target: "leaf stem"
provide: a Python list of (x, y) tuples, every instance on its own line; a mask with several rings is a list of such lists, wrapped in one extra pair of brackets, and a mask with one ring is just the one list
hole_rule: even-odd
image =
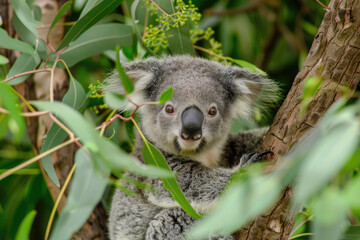
[(289, 236), (291, 236), (303, 225), (307, 222), (311, 220), (313, 216), (312, 215), (306, 219), (302, 222), (295, 228), (294, 229), (290, 234)]
[(175, 19), (174, 18), (159, 6), (154, 0), (150, 0), (164, 15), (173, 19), (174, 21)]
[(51, 69), (45, 68), (43, 69), (38, 69), (25, 72), (15, 75), (7, 79), (6, 79), (3, 81), (1, 82), (7, 82), (19, 77), (32, 74), (36, 73), (41, 72), (51, 71)]
[(299, 237), (306, 236), (310, 236), (315, 234), (312, 233), (301, 233), (303, 234), (299, 234), (289, 238), (289, 240), (291, 240)]
[(44, 240), (46, 240), (48, 239), (51, 227), (55, 214), (55, 213), (57, 209), (61, 199), (64, 193), (73, 174), (76, 167), (77, 163), (74, 163), (74, 164), (71, 169), (60, 192), (57, 198), (51, 213), (47, 226), (45, 235)]
[[(50, 113), (47, 111), (38, 111), (36, 112), (27, 112), (21, 113), (22, 116), (27, 117), (36, 117)], [(0, 107), (0, 113), (7, 114), (9, 114), (8, 110), (5, 109)]]

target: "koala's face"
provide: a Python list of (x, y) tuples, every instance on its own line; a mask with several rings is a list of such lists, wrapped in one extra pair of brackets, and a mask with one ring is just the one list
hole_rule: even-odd
[[(148, 139), (162, 150), (170, 153), (190, 156), (201, 162), (205, 159), (214, 158), (216, 162), (228, 137), (232, 119), (238, 115), (246, 117), (251, 114), (256, 99), (264, 102), (273, 100), (276, 95), (277, 86), (269, 80), (261, 76), (237, 67), (225, 66), (213, 61), (185, 56), (178, 56), (160, 59), (152, 58), (142, 61), (133, 62), (125, 66), (128, 75), (135, 82), (135, 91), (129, 95), (130, 99), (137, 104), (148, 102), (156, 102), (164, 90), (171, 86), (174, 91), (172, 99), (163, 105), (147, 105), (139, 108), (142, 129)], [(115, 73), (107, 79), (108, 85), (104, 90), (124, 93), (118, 75)], [(267, 90), (263, 98), (259, 93)]]
[(178, 70), (169, 72), (165, 75), (163, 75), (157, 90), (153, 90), (153, 95), (150, 101), (156, 101), (162, 92), (172, 85), (174, 92), (172, 99), (166, 103), (161, 105), (151, 105), (141, 110), (143, 129), (150, 139), (160, 148), (170, 153), (194, 156), (213, 148), (216, 144), (223, 143), (227, 138), (232, 118), (231, 111), (231, 105), (233, 101), (222, 85), (215, 77), (210, 74), (205, 74), (194, 71), (179, 68)]

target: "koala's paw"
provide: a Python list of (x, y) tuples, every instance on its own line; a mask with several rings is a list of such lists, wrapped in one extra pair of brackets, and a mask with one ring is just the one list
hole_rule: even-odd
[(268, 154), (272, 154), (274, 152), (268, 151), (266, 151), (261, 153), (256, 153), (254, 152), (245, 154), (241, 157), (240, 162), (240, 166), (244, 166), (248, 165), (252, 163), (258, 162), (263, 160), (262, 157)]

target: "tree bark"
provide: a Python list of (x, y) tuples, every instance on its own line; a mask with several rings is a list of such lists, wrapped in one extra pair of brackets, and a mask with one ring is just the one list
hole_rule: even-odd
[[(287, 97), (277, 113), (273, 123), (265, 137), (262, 144), (262, 150), (270, 150), (274, 152), (274, 159), (277, 159), (288, 152), (291, 148), (304, 138), (316, 125), (329, 107), (338, 99), (343, 96), (351, 97), (355, 90), (360, 80), (360, 4), (359, 0), (332, 0), (329, 5), (331, 11), (326, 11), (323, 20), (301, 71), (297, 74), (292, 87)], [(293, 225), (296, 213), (289, 213), (289, 206), (291, 195), (291, 188), (287, 187), (278, 201), (270, 210), (255, 219), (252, 223), (241, 229), (236, 234), (237, 238), (243, 240), (253, 240), (257, 239), (276, 240), (288, 239)], [(322, 84), (318, 93), (314, 96), (304, 117), (300, 116), (301, 97), (303, 93), (303, 86), (306, 79), (314, 76), (322, 78)]]
[[(99, 203), (87, 221), (78, 232), (73, 235), (72, 239), (106, 239), (106, 229), (107, 215), (101, 203)], [(50, 73), (38, 73), (31, 76), (24, 82), (16, 86), (16, 90), (28, 100), (49, 100), (49, 85)], [(35, 155), (40, 154), (44, 136), (52, 125), (52, 120), (47, 116), (42, 116), (37, 118), (27, 118), (26, 121), (28, 135), (32, 145)], [(61, 187), (62, 187), (74, 162), (74, 155), (77, 148), (74, 144), (57, 151), (51, 155), (51, 159), (60, 182)], [(50, 24), (63, 3), (67, 1), (63, 0), (36, 0), (35, 4), (39, 6), (42, 11), (42, 22), (43, 26), (37, 28), (39, 37), (45, 41)], [(54, 80), (54, 92), (55, 100), (61, 101), (67, 90), (69, 85), (68, 77), (63, 69), (56, 69)], [(14, 31), (11, 24), (12, 14), (12, 9), (8, 0), (0, 0), (0, 10), (3, 21), (3, 28), (7, 30), (10, 36), (14, 36)], [(64, 34), (64, 25), (57, 25), (52, 31), (50, 35), (50, 44), (56, 48), (61, 41)], [(56, 200), (60, 192), (60, 188), (54, 184), (45, 172), (40, 160), (39, 165), (52, 198)], [(1, 49), (1, 53), (13, 60), (15, 53), (5, 49)], [(58, 208), (59, 214), (66, 203), (66, 196), (63, 196)], [(64, 22), (64, 18), (58, 22)], [(29, 111), (25, 107), (23, 111)]]

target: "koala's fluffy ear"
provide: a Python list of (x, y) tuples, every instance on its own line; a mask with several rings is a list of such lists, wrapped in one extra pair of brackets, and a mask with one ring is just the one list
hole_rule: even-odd
[[(145, 60), (135, 61), (130, 63), (124, 64), (125, 71), (133, 83), (135, 87), (134, 91), (128, 96), (135, 104), (140, 104), (146, 101), (145, 96), (145, 90), (148, 85), (154, 80), (156, 75), (160, 70), (161, 63), (159, 62), (162, 60), (155, 58), (149, 58)], [(115, 70), (106, 78), (103, 89), (103, 92), (113, 92), (118, 93), (124, 95), (125, 91), (121, 82), (118, 72)], [(125, 108), (130, 108), (135, 105), (131, 104)]]
[(233, 81), (236, 87), (236, 94), (235, 98), (234, 111), (236, 114), (246, 118), (249, 118), (252, 114), (255, 107), (259, 108), (260, 110), (264, 110), (268, 107), (272, 105), (276, 104), (279, 98), (279, 88), (277, 84), (271, 80), (262, 75), (253, 73), (245, 69), (240, 68), (236, 67), (231, 67), (230, 73), (232, 76)]

